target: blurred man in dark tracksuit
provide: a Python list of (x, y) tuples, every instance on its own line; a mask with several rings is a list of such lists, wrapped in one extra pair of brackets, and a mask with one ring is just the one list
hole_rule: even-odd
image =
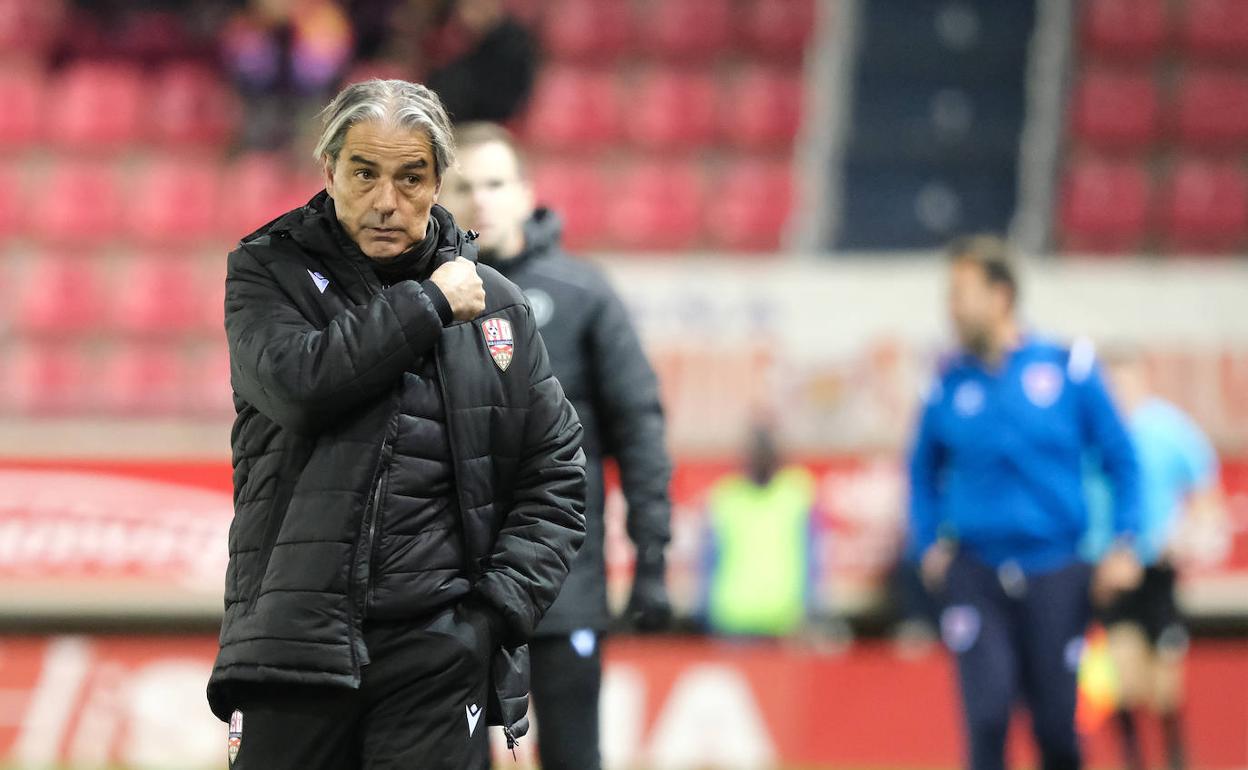
[(627, 531), (636, 547), (636, 572), (626, 614), (631, 626), (642, 631), (661, 629), (671, 618), (665, 580), (665, 548), (669, 539), (671, 463), (664, 443), (664, 422), (657, 381), (624, 306), (599, 269), (586, 262), (568, 257), (561, 248), (561, 225), (555, 213), (535, 206), (522, 155), (505, 129), (490, 123), (465, 124), (456, 129), (460, 161), (444, 183), (440, 200), (467, 227), (477, 231), (481, 259), (520, 286), (529, 301), (550, 354), (552, 367), (584, 424), (587, 465), (587, 540), (572, 566), (571, 576), (532, 640), (533, 698), (539, 724), (539, 752), (543, 770), (597, 770), (600, 766), (598, 742), (598, 697), (601, 679), (600, 636), (609, 623), (603, 550), (604, 518), (603, 458), (615, 458), (628, 508)]

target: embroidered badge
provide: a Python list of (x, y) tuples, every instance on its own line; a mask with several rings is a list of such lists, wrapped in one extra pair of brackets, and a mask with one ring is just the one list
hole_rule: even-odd
[(240, 750), (243, 726), (243, 715), (241, 711), (235, 710), (232, 714), (229, 722), (228, 745), (228, 754), (229, 766), (233, 766)]
[(495, 363), (501, 371), (506, 371), (512, 361), (514, 352), (514, 343), (512, 327), (507, 319), (493, 318), (482, 322), (482, 329), (489, 352)]

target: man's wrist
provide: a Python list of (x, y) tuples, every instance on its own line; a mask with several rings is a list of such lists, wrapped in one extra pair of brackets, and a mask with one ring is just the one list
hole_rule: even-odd
[(449, 301), (436, 283), (431, 280), (426, 280), (421, 283), (422, 288), (432, 303), (444, 327), (453, 322), (454, 318), (454, 313)]

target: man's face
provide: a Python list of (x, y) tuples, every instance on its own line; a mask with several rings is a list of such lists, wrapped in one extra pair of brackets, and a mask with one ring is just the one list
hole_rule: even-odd
[(479, 234), (477, 244), (483, 253), (493, 253), (505, 258), (516, 256), (523, 247), (524, 224), (533, 215), (534, 201), (531, 185), (521, 177), (516, 156), (508, 146), (501, 142), (489, 142), (460, 149), (458, 165), (448, 175), (439, 201), (452, 212), (461, 228), (476, 230)]
[(327, 190), (334, 201), (338, 217), (343, 227), (366, 256), (378, 261), (386, 261), (394, 258), (425, 238), (431, 209), (437, 197), (440, 184), (436, 174), (434, 148), (425, 131), (365, 120), (350, 127), (336, 162), (326, 161), (324, 169)]
[(965, 348), (978, 355), (988, 353), (992, 345), (994, 332), (998, 325), (1006, 320), (1010, 312), (1008, 294), (1004, 287), (990, 283), (982, 267), (969, 260), (958, 260), (953, 263), (950, 280), (949, 307), (952, 321), (960, 342)]

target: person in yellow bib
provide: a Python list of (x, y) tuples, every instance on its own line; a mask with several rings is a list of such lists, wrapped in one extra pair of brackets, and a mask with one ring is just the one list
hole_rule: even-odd
[(767, 428), (756, 428), (752, 434), (746, 471), (730, 475), (718, 481), (710, 491), (708, 503), (709, 545), (704, 617), (711, 632), (730, 636), (781, 637), (799, 633), (808, 619), (815, 573), (816, 518), (813, 514), (816, 484), (813, 475), (803, 467), (793, 466), (782, 467), (774, 438)]

